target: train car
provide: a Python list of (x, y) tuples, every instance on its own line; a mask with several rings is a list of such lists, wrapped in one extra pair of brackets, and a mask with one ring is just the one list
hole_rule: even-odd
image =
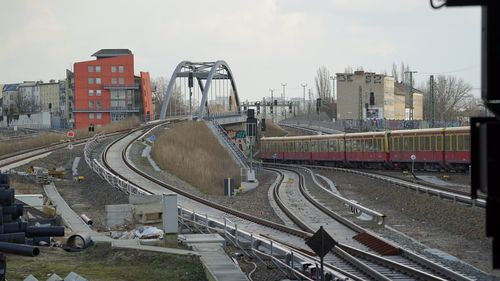
[(444, 129), (444, 162), (449, 168), (467, 170), (471, 160), (470, 151), (470, 127), (455, 127)]
[(422, 166), (442, 166), (444, 161), (443, 143), (444, 133), (444, 128), (433, 128), (431, 129), (404, 130), (390, 131), (389, 144), (389, 161), (396, 166), (402, 165), (405, 166), (412, 162), (411, 156), (415, 154), (415, 162), (419, 168)]
[(343, 134), (325, 135), (310, 136), (310, 142), (311, 160), (315, 162), (344, 162), (345, 158), (344, 142), (345, 134), (341, 133)]
[(260, 151), (260, 158), (264, 160), (278, 160), (280, 161), (284, 159), (283, 156), (283, 137), (269, 137), (267, 138), (265, 137), (261, 139), (260, 146), (261, 144)]
[(310, 146), (311, 142), (310, 140), (311, 136), (294, 136), (290, 137), (283, 137), (283, 158), (285, 161), (298, 162), (307, 162), (311, 160), (311, 153)]
[(377, 164), (376, 167), (384, 164), (388, 161), (387, 144), (387, 132), (367, 132), (365, 133), (353, 133), (345, 135), (345, 161), (355, 166), (375, 166), (372, 164)]

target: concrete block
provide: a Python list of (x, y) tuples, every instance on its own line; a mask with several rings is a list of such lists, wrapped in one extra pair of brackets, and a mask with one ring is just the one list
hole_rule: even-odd
[(161, 202), (157, 203), (145, 204), (142, 204), (134, 205), (134, 217), (137, 222), (144, 224), (151, 224), (158, 223), (162, 222), (162, 215), (163, 211)]
[(38, 281), (38, 279), (34, 277), (34, 276), (30, 274), (30, 275), (26, 277), (23, 281)]
[(86, 281), (88, 280), (79, 275), (73, 272), (70, 272), (64, 279), (64, 281)]
[(133, 219), (133, 212), (134, 210), (133, 205), (129, 204), (121, 204), (119, 205), (106, 205), (105, 207), (106, 221), (106, 225), (111, 228), (118, 225), (122, 225), (127, 221), (132, 221)]
[(53, 274), (46, 280), (49, 281), (63, 281), (63, 279), (61, 277), (54, 273), (55, 274)]
[(172, 193), (170, 194), (163, 194), (163, 229), (165, 233), (170, 234), (178, 232), (178, 217), (177, 198), (177, 194)]

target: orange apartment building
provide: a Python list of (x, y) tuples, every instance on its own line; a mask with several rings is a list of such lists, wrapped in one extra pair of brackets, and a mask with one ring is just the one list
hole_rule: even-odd
[(127, 49), (102, 49), (92, 55), (97, 58), (94, 60), (74, 63), (74, 101), (73, 108), (75, 128), (85, 128), (92, 124), (97, 127), (127, 118), (131, 116), (139, 116), (142, 121), (151, 121), (154, 117), (152, 106), (152, 100), (150, 82), (150, 77), (148, 72), (140, 72), (140, 76), (134, 76), (134, 57), (131, 51)]

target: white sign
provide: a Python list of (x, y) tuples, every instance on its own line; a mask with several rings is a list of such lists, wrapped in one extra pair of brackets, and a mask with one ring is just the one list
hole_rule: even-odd
[(413, 153), (410, 157), (410, 158), (412, 161), (416, 160), (416, 157)]
[(70, 144), (66, 147), (70, 150), (71, 150), (75, 147), (71, 144)]
[(16, 127), (15, 125), (13, 129), (15, 130), (13, 131), (15, 131), (19, 130), (18, 129), (17, 125)]

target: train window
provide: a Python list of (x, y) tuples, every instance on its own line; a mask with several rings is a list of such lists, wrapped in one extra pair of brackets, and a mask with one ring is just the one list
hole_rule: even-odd
[(393, 146), (393, 151), (400, 151), (400, 147), (399, 140), (400, 142), (400, 137), (395, 137), (393, 138), (392, 139), (393, 143), (392, 148)]
[(457, 150), (459, 151), (463, 151), (464, 149), (464, 135), (458, 135), (457, 138)]
[(445, 149), (446, 151), (450, 151), (451, 150), (451, 146), (450, 141), (451, 143), (450, 136), (445, 136)]
[(350, 152), (352, 149), (351, 145), (351, 141), (347, 140), (345, 142), (345, 150), (346, 152)]
[(344, 152), (345, 150), (344, 141), (343, 139), (338, 141), (337, 151), (340, 152)]
[(471, 135), (468, 134), (464, 135), (464, 151), (470, 151), (470, 136)]
[(332, 152), (336, 152), (337, 150), (337, 140), (330, 140), (329, 143), (329, 151)]
[(416, 137), (410, 136), (412, 137), (408, 137), (408, 151), (414, 151), (415, 149), (414, 150), (414, 145), (415, 139), (417, 139)]
[(430, 150), (432, 151), (436, 151), (436, 136), (431, 136), (430, 139)]
[(436, 145), (436, 150), (438, 151), (442, 151), (443, 149), (443, 137), (441, 136), (437, 136)]
[(401, 150), (404, 151), (409, 151), (409, 137), (402, 137), (403, 139), (403, 143), (402, 147), (403, 146)]
[(372, 139), (366, 139), (368, 140), (364, 140), (364, 144), (363, 151), (372, 151), (372, 147), (371, 149), (373, 141)]
[(321, 152), (327, 152), (328, 150), (328, 141), (325, 140), (321, 142)]

